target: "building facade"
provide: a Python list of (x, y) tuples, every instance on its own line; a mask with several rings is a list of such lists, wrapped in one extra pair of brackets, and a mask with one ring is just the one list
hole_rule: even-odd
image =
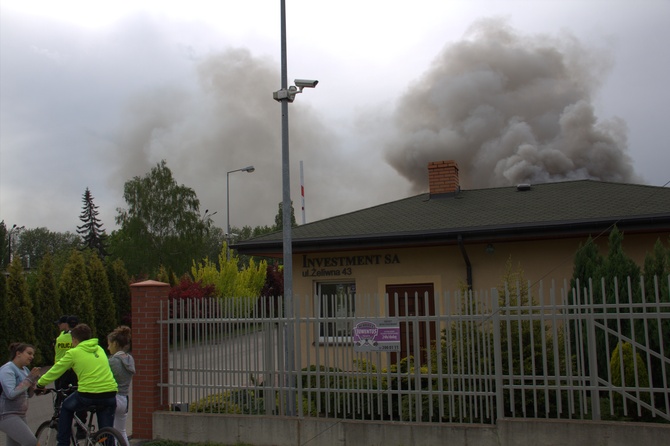
[[(483, 290), (498, 287), (510, 265), (532, 283), (571, 280), (576, 251), (587, 243), (596, 243), (601, 253), (606, 254), (609, 233), (616, 226), (624, 235), (624, 251), (640, 266), (658, 239), (667, 245), (670, 241), (670, 189), (666, 188), (585, 180), (473, 190), (460, 190), (458, 164), (453, 161), (441, 161), (428, 164), (429, 192), (412, 197), (296, 227), (293, 231), (293, 290), (301, 314), (327, 318), (350, 317), (373, 295), (382, 314), (393, 317), (416, 311), (423, 315), (440, 314), (447, 310), (436, 305), (433, 296), (449, 291), (468, 289)], [(234, 248), (244, 254), (282, 257), (282, 233), (276, 233), (237, 243)], [(350, 327), (336, 322), (321, 325), (318, 344), (349, 336)], [(428, 329), (421, 345), (434, 339), (434, 334)]]

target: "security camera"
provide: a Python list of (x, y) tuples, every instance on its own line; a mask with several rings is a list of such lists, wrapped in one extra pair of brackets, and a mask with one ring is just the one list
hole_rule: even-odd
[(318, 80), (302, 79), (295, 79), (295, 85), (301, 89), (304, 88), (313, 88), (318, 84)]
[(314, 88), (318, 84), (318, 80), (300, 79), (295, 79), (295, 85), (273, 92), (273, 98), (278, 101), (286, 100), (289, 102), (293, 102), (297, 94), (302, 93), (304, 88)]

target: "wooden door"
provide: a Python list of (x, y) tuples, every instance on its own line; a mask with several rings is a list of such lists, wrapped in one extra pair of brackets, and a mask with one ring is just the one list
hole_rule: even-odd
[[(422, 284), (410, 284), (386, 285), (386, 291), (389, 301), (389, 316), (400, 318), (401, 352), (400, 360), (410, 355), (414, 356), (415, 364), (426, 365), (427, 359), (428, 347), (435, 344), (437, 337), (436, 323), (423, 320), (422, 316), (431, 316), (435, 314), (434, 284), (426, 283)], [(419, 352), (415, 352), (415, 337), (418, 337)], [(394, 364), (398, 359), (397, 353), (393, 353), (391, 359)]]

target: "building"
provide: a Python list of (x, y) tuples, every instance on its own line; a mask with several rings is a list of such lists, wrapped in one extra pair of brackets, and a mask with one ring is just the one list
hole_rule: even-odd
[[(525, 278), (534, 281), (571, 279), (575, 252), (591, 237), (605, 254), (609, 231), (615, 226), (624, 233), (624, 251), (640, 265), (658, 238), (666, 244), (670, 239), (670, 188), (583, 180), (472, 190), (460, 190), (458, 164), (453, 161), (439, 161), (428, 164), (429, 192), (296, 227), (293, 231), (293, 287), (295, 296), (318, 296), (320, 300), (302, 299), (301, 314), (325, 316), (352, 315), (355, 309), (343, 296), (379, 295), (423, 296), (468, 286), (472, 289), (489, 289), (498, 285), (509, 260), (524, 271)], [(238, 243), (234, 247), (241, 254), (282, 257), (282, 232), (278, 232)], [(339, 328), (335, 326), (323, 329), (322, 338), (338, 334)], [(429, 312), (444, 310), (430, 307)]]

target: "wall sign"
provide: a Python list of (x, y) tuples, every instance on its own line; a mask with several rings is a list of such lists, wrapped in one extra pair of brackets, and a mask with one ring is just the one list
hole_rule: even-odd
[(352, 267), (360, 266), (400, 264), (400, 262), (398, 254), (370, 254), (368, 255), (332, 256), (316, 257), (302, 255), (302, 277), (308, 277), (349, 276), (353, 274)]
[(386, 351), (392, 352), (401, 350), (400, 341), (400, 327), (398, 318), (388, 318), (386, 319), (370, 319), (359, 322), (354, 325), (352, 332), (353, 343), (355, 352)]

